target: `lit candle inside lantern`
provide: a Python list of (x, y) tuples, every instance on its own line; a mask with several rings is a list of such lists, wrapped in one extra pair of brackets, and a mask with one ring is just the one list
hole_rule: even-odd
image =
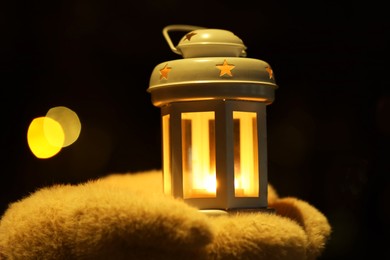
[(215, 155), (215, 119), (214, 112), (191, 112), (189, 113), (182, 113), (182, 147), (183, 179), (184, 198), (209, 197), (216, 196), (216, 182)]

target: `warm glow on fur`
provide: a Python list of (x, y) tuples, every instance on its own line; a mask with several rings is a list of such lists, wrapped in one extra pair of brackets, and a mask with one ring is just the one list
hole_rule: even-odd
[(162, 173), (158, 169), (134, 174), (112, 174), (100, 179), (77, 185), (59, 185), (43, 188), (23, 199), (11, 204), (0, 221), (0, 259), (158, 259), (162, 260), (183, 259), (201, 260), (222, 259), (256, 259), (279, 260), (290, 259), (311, 260), (317, 258), (322, 252), (330, 234), (331, 228), (325, 216), (307, 202), (294, 198), (279, 198), (272, 186), (268, 187), (269, 206), (276, 210), (276, 214), (264, 213), (244, 213), (214, 217), (205, 215), (182, 201), (163, 194), (162, 187)]

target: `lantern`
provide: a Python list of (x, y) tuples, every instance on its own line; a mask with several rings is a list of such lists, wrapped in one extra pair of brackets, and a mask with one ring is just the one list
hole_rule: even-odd
[[(269, 64), (263, 61), (246, 57), (246, 48), (240, 38), (226, 30), (205, 28), (187, 25), (170, 25), (163, 28), (163, 35), (172, 51), (183, 56), (183, 59), (172, 60), (160, 63), (154, 69), (150, 78), (148, 91), (151, 95), (153, 105), (161, 108), (163, 180), (164, 193), (180, 198), (203, 211), (216, 212), (230, 212), (240, 210), (250, 210), (267, 209), (267, 161), (266, 106), (274, 101), (274, 92), (277, 87), (272, 70)], [(170, 36), (173, 31), (187, 31), (175, 48)]]

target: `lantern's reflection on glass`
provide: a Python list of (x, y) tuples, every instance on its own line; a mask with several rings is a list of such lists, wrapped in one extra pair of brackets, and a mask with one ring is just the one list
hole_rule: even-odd
[(247, 112), (233, 111), (234, 129), (234, 177), (235, 197), (255, 197), (259, 195), (258, 165), (258, 159), (257, 114), (253, 112)]
[(215, 115), (213, 111), (209, 111), (205, 112), (192, 112), (182, 113), (181, 117), (182, 143), (182, 160), (183, 184), (184, 198), (215, 197), (216, 195), (216, 187), (217, 183), (216, 176), (215, 153)]

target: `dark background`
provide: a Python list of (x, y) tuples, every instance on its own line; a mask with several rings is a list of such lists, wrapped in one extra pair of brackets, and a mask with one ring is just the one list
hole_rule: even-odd
[[(22, 198), (38, 188), (56, 183), (78, 183), (116, 172), (124, 173), (161, 168), (160, 110), (152, 105), (147, 89), (151, 72), (158, 63), (182, 58), (171, 51), (162, 34), (163, 27), (173, 24), (185, 24), (230, 30), (242, 39), (247, 48), (248, 57), (266, 61), (271, 65), (278, 85), (275, 102), (267, 107), (269, 180), (281, 196), (293, 196), (307, 201), (326, 215), (334, 231), (321, 259), (352, 259), (371, 255), (385, 248), (389, 230), (389, 173), (390, 103), (387, 62), (385, 55), (389, 46), (388, 36), (389, 28), (387, 9), (374, 1), (362, 2), (323, 1), (275, 3), (268, 1), (187, 1), (170, 0), (162, 1), (69, 0), (21, 3), (16, 1), (2, 1), (0, 5), (1, 39), (0, 43), (1, 85), (1, 137), (0, 214), (5, 211), (9, 203)], [(82, 125), (81, 138), (51, 159), (39, 160), (28, 150), (26, 138), (27, 128), (33, 118), (45, 115), (49, 108), (60, 105), (69, 107), (79, 114)]]

